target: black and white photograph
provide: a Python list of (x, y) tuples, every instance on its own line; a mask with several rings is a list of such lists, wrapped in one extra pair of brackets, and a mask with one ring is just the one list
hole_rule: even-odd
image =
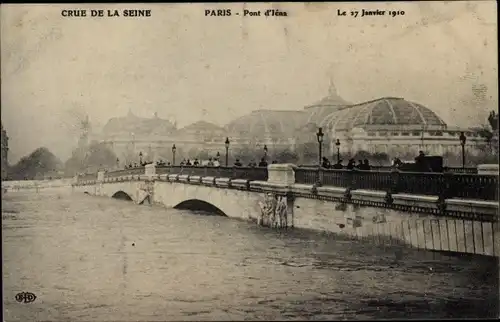
[(263, 2), (0, 4), (2, 245), (3, 321), (201, 321), (498, 319), (500, 314), (499, 256), (498, 45), (497, 1)]

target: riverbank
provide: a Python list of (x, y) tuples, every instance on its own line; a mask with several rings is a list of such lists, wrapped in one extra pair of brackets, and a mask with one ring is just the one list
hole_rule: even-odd
[(3, 192), (23, 190), (26, 189), (43, 189), (48, 188), (67, 187), (71, 187), (73, 180), (71, 177), (66, 179), (44, 180), (30, 180), (8, 181), (2, 181), (2, 190)]

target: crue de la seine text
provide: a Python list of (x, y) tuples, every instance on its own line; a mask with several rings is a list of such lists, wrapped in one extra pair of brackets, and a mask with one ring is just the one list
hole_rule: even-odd
[(85, 9), (65, 9), (60, 12), (63, 17), (79, 17), (77, 18), (84, 17), (151, 17), (151, 10), (147, 10), (143, 9), (140, 10), (136, 9), (125, 9), (121, 10), (111, 9), (93, 9), (89, 10)]

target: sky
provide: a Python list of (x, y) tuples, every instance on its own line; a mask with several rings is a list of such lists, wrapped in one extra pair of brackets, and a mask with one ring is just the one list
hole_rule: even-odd
[[(47, 147), (64, 161), (77, 143), (79, 120), (87, 114), (95, 128), (101, 127), (112, 117), (124, 116), (130, 110), (138, 116), (151, 117), (156, 111), (159, 117), (175, 119), (180, 127), (201, 120), (223, 125), (238, 117), (259, 109), (298, 110), (326, 96), (332, 79), (340, 96), (350, 102), (357, 103), (386, 96), (402, 97), (429, 107), (450, 125), (473, 126), (485, 123), (489, 111), (498, 109), (496, 1), (322, 3), (142, 4), (1, 5), (1, 119), (9, 137), (9, 161), (14, 162), (41, 146)], [(105, 9), (151, 9), (151, 17), (63, 17), (60, 12), (65, 9)], [(276, 9), (287, 12), (287, 17), (243, 17), (243, 9), (254, 10)], [(404, 11), (404, 15), (351, 17), (350, 10)], [(232, 9), (232, 16), (212, 17), (203, 15), (206, 9)], [(348, 16), (337, 16), (337, 10), (346, 11)]]

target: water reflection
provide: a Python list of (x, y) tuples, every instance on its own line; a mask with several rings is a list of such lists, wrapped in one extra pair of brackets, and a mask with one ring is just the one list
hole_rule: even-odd
[[(386, 248), (305, 230), (276, 231), (249, 223), (218, 216), (200, 216), (192, 211), (141, 206), (118, 200), (71, 194), (62, 190), (36, 193), (10, 193), (3, 201), (4, 266), (5, 320), (73, 320), (219, 320), (429, 318), (496, 316), (498, 311), (498, 263), (486, 258), (463, 258), (420, 252), (392, 246)], [(14, 295), (21, 290), (33, 292), (38, 296), (36, 303), (21, 305), (14, 300)]]

